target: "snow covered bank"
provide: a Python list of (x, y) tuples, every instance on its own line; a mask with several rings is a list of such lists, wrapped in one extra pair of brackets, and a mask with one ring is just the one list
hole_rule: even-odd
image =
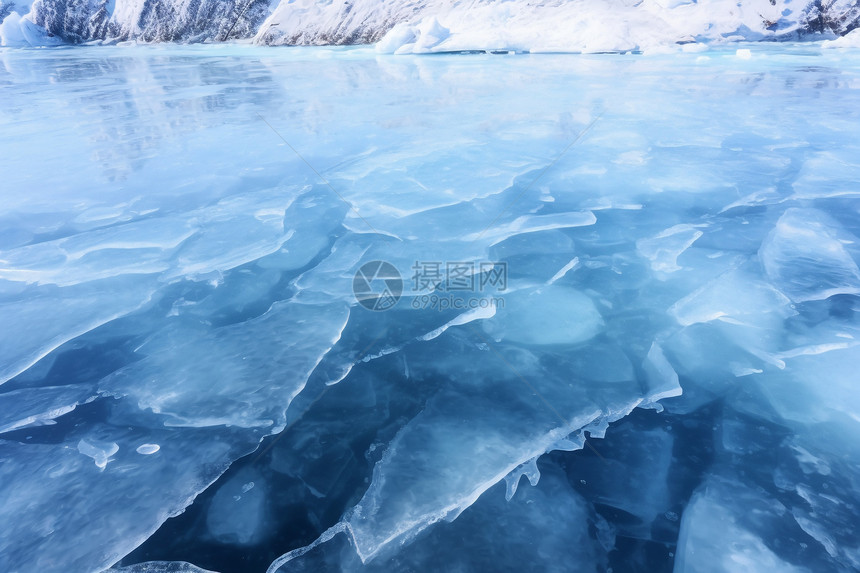
[(310, 0), (202, 0), (196, 3), (185, 0), (37, 0), (31, 5), (17, 6), (6, 18), (0, 32), (4, 46), (47, 45), (61, 39), (72, 44), (96, 40), (121, 40), (202, 42), (247, 39), (266, 45), (332, 45), (377, 43), (383, 53), (420, 53), (469, 50), (551, 52), (588, 52), (650, 50), (677, 43), (812, 38), (834, 39), (856, 28), (860, 22), (859, 0), (836, 0), (824, 7), (820, 1), (764, 0), (559, 0), (542, 2), (483, 0), (420, 0), (384, 2), (377, 0), (335, 0), (327, 3)]
[(482, 3), (465, 6), (456, 4), (433, 11), (432, 15), (397, 24), (377, 45), (378, 51), (388, 53), (417, 53), (472, 50), (550, 52), (620, 52), (654, 49), (663, 46), (701, 41), (716, 42), (784, 37), (798, 33), (802, 27), (801, 21), (786, 2), (739, 3), (723, 0), (712, 0), (701, 3), (687, 2), (666, 3), (649, 0), (635, 4), (621, 0), (594, 2), (590, 0), (576, 0), (562, 3), (529, 5), (525, 3)]

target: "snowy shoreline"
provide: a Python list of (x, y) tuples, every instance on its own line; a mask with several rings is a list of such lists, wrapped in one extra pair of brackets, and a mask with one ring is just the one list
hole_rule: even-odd
[(683, 45), (734, 43), (740, 41), (795, 41), (822, 40), (858, 46), (857, 33), (849, 34), (860, 26), (860, 3), (856, 0), (838, 0), (823, 8), (818, 2), (798, 2), (790, 0), (674, 0), (612, 1), (576, 0), (534, 3), (517, 0), (506, 2), (483, 0), (466, 4), (455, 0), (424, 0), (382, 3), (371, 0), (341, 1), (320, 3), (309, 0), (236, 0), (190, 3), (177, 0), (88, 0), (72, 3), (59, 0), (25, 0), (20, 3), (0, 3), (0, 45), (12, 47), (123, 41), (200, 43), (244, 40), (261, 45), (372, 45), (381, 53), (431, 53), (471, 51), (549, 53), (651, 52)]

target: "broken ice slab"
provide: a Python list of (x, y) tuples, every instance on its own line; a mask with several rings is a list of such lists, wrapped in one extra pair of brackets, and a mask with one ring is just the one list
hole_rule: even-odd
[(0, 278), (11, 281), (66, 286), (127, 274), (143, 275), (163, 272), (169, 268), (168, 254), (197, 231), (196, 225), (180, 217), (169, 216), (146, 219), (78, 233), (58, 239), (36, 243), (11, 250), (0, 252), (3, 267), (0, 271)]
[(334, 213), (323, 201), (314, 207), (312, 200), (290, 209), (305, 189), (297, 186), (281, 187), (225, 198), (212, 205), (188, 210), (174, 210), (163, 215), (154, 213), (140, 219), (105, 227), (82, 231), (62, 238), (40, 242), (0, 252), (0, 279), (29, 283), (67, 286), (125, 275), (158, 275), (167, 280), (178, 277), (203, 275), (213, 271), (224, 271), (276, 252), (301, 228), (303, 235), (299, 241), (318, 235), (325, 225), (312, 228), (304, 219), (319, 220), (316, 211), (330, 215)]
[(795, 302), (801, 302), (825, 299), (837, 294), (860, 294), (860, 268), (846, 249), (846, 245), (858, 242), (858, 238), (845, 230), (832, 218), (818, 209), (804, 208), (790, 208), (781, 216), (773, 230), (762, 245), (758, 255), (772, 284)]
[(664, 230), (652, 237), (641, 239), (636, 243), (638, 252), (648, 259), (653, 270), (658, 272), (671, 273), (681, 269), (677, 262), (678, 257), (684, 252), (703, 235), (703, 231), (697, 226), (686, 224), (679, 224)]
[(311, 373), (323, 356), (338, 340), (349, 316), (348, 307), (337, 303), (322, 306), (277, 302), (263, 315), (241, 323), (210, 329), (178, 320), (153, 336), (138, 352), (146, 357), (112, 374), (99, 383), (102, 393), (132, 399), (138, 407), (165, 416), (165, 425), (197, 427), (225, 424), (242, 428), (265, 427), (274, 431), (284, 424), (284, 414), (290, 402), (302, 389)]
[(4, 325), (0, 332), (0, 384), (19, 374), (63, 344), (119, 317), (125, 316), (143, 306), (155, 292), (157, 285), (150, 280), (127, 276), (89, 282), (67, 287), (48, 285), (24, 291), (21, 295), (6, 297), (0, 303), (0, 321)]
[(660, 345), (653, 342), (642, 366), (645, 378), (648, 395), (639, 406), (645, 408), (652, 408), (662, 412), (663, 406), (658, 402), (665, 398), (676, 397), (682, 395), (682, 388), (679, 382), (679, 378), (674, 368), (667, 359)]
[(568, 475), (582, 494), (588, 496), (588, 501), (603, 507), (607, 514), (619, 514), (624, 516), (616, 522), (616, 534), (643, 540), (652, 540), (656, 523), (667, 513), (679, 507), (677, 468), (673, 466), (673, 453), (676, 439), (671, 432), (661, 428), (644, 428), (630, 423), (628, 417), (614, 425), (608, 430), (606, 440), (594, 441), (593, 446), (602, 456), (575, 457), (569, 462)]
[(329, 532), (334, 535), (327, 541), (292, 552), (275, 561), (269, 569), (270, 573), (294, 573), (319, 571), (377, 573), (396, 571), (494, 571), (515, 573), (525, 571), (568, 572), (590, 572), (596, 570), (603, 560), (589, 534), (591, 511), (557, 467), (545, 464), (539, 481), (533, 486), (522, 486), (510, 501), (506, 500), (503, 487), (499, 484), (487, 490), (453, 522), (443, 522), (420, 536), (404, 551), (362, 564), (351, 546), (350, 528), (337, 526)]
[(79, 405), (92, 401), (98, 396), (91, 385), (81, 384), (79, 385), (42, 387), (36, 388), (24, 388), (0, 394), (0, 434), (21, 428), (55, 423), (55, 419), (73, 410)]
[(779, 553), (771, 534), (773, 522), (779, 520), (779, 516), (785, 513), (785, 508), (774, 498), (747, 488), (744, 484), (715, 478), (708, 481), (695, 494), (683, 514), (675, 561), (675, 573), (727, 573), (739, 571), (778, 571), (782, 573), (813, 573), (810, 569), (787, 561)]
[[(192, 321), (176, 318), (138, 350), (145, 357), (108, 376), (99, 383), (104, 392), (119, 399), (109, 403), (113, 426), (95, 422), (62, 429), (60, 442), (49, 445), (37, 441), (3, 442), (5, 463), (0, 488), (5, 518), (26, 513), (40, 514), (44, 519), (27, 527), (3, 530), (0, 551), (11, 564), (3, 570), (56, 570), (56, 564), (88, 571), (109, 566), (145, 540), (169, 517), (181, 511), (237, 458), (251, 451), (266, 434), (280, 428), (291, 398), (302, 389), (311, 371), (340, 336), (350, 311), (340, 303), (317, 308), (283, 301), (255, 319), (218, 328), (191, 327)], [(41, 390), (27, 388), (3, 396), (20, 401)], [(218, 527), (214, 529), (218, 537), (230, 538), (236, 532)], [(82, 543), (76, 534), (86, 530), (92, 543)], [(161, 489), (154, 495), (147, 484)], [(28, 545), (21, 543), (24, 538), (34, 540)], [(99, 523), (87, 526), (81, 519)], [(253, 538), (238, 536), (240, 543)], [(127, 511), (114, 511), (121, 504)]]
[[(23, 441), (0, 440), (0, 456), (5, 461), (0, 466), (0, 521), (19, 525), (0, 529), (0, 570), (12, 572), (41, 571), (45, 572), (96, 571), (109, 567), (145, 540), (168, 518), (181, 512), (198, 493), (218, 477), (234, 459), (252, 450), (257, 439), (248, 440), (228, 429), (144, 429), (89, 423), (86, 428), (78, 427), (58, 443), (35, 443), (36, 439)], [(152, 455), (141, 455), (135, 451), (145, 437), (160, 444), (160, 450)], [(24, 515), (39, 517), (22, 521)]]
[(764, 328), (766, 322), (775, 330), (779, 325), (772, 323), (795, 313), (788, 298), (758, 276), (749, 263), (744, 263), (729, 269), (671, 306), (668, 311), (681, 325), (685, 326), (718, 320), (749, 325), (755, 328)]
[(845, 145), (833, 146), (813, 152), (803, 163), (800, 172), (791, 187), (794, 192), (793, 198), (804, 199), (817, 199), (838, 197), (855, 198), (860, 197), (860, 191), (857, 187), (857, 182), (860, 175), (860, 165), (857, 160), (858, 154), (858, 147), (855, 141), (846, 141)]
[(857, 366), (860, 362), (860, 347), (847, 339), (848, 344), (835, 344), (806, 348), (808, 352), (785, 358), (785, 370), (781, 372), (769, 372), (756, 378), (757, 383), (767, 396), (770, 404), (782, 418), (806, 425), (810, 425), (846, 417), (857, 422), (860, 409), (860, 393), (857, 389)]
[[(681, 392), (668, 362), (646, 381), (631, 380), (584, 384), (543, 365), (552, 363), (544, 353), (505, 345), (491, 351), (481, 333), (473, 336), (465, 326), (456, 336), (444, 336), (431, 341), (421, 348), (426, 355), (423, 365), (413, 362), (413, 372), (431, 373), (447, 382), (391, 440), (381, 460), (375, 466), (369, 488), (357, 505), (345, 515), (341, 528), (348, 530), (358, 556), (365, 563), (379, 556), (383, 559), (436, 522), (454, 520), (486, 491), (524, 463), (552, 450), (582, 448), (584, 430), (600, 437), (610, 422), (622, 418), (639, 404)], [(442, 353), (450, 357), (442, 372), (432, 358)]]

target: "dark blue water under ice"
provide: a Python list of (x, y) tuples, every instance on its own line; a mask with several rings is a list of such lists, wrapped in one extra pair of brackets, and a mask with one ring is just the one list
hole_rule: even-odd
[(843, 572), (860, 570), (860, 268), (860, 53), (812, 44), (763, 44), (666, 55), (492, 55), (378, 56), (368, 49), (144, 46), (0, 51), (0, 563), (0, 571), (249, 572), (336, 571)]

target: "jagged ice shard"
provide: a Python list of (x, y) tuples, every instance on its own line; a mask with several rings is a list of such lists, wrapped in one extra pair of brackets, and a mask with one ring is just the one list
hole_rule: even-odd
[[(477, 40), (473, 32), (485, 4), (450, 5), (449, 18), (395, 22), (383, 13), (367, 38), (383, 40), (375, 47), (279, 49), (241, 44), (0, 49), (0, 202), (0, 572), (113, 571), (126, 573), (360, 571), (735, 571), (846, 572), (860, 570), (860, 401), (858, 392), (860, 285), (860, 54), (843, 43), (753, 43), (728, 47), (687, 44), (649, 54), (414, 54), (431, 51), (512, 48), (529, 41), (513, 2), (507, 27)], [(247, 18), (225, 33), (279, 44), (296, 31), (273, 20), (308, 3), (251, 6)], [(79, 39), (125, 38), (127, 5), (118, 2)], [(140, 33), (212, 34), (210, 30), (158, 28), (159, 4), (141, 3)], [(700, 10), (694, 2), (644, 3), (647, 19)], [(41, 23), (8, 17), (1, 34), (39, 40)], [(313, 19), (348, 35), (366, 4), (355, 2), (355, 20)], [(710, 31), (753, 30), (748, 11)], [(60, 17), (40, 0), (30, 14)], [(305, 28), (310, 44), (332, 31)], [(312, 7), (340, 15), (337, 4)]]

